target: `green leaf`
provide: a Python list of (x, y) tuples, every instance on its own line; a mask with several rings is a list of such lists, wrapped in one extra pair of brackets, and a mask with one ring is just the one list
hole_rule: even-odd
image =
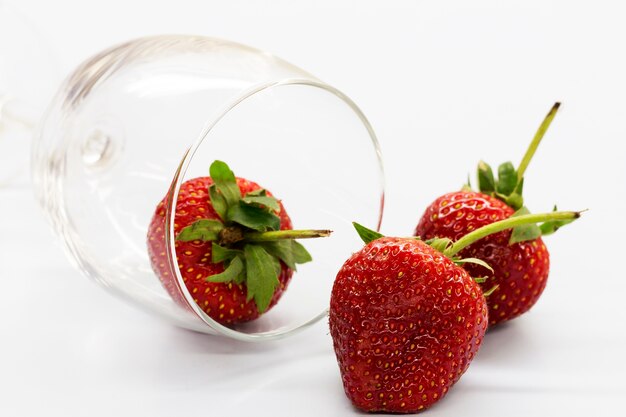
[(309, 252), (305, 248), (305, 247), (298, 242), (292, 239), (292, 249), (295, 263), (300, 264), (306, 263), (312, 261), (312, 257)]
[[(541, 236), (541, 231), (539, 227), (535, 224), (526, 224), (528, 225), (523, 225), (513, 228), (509, 242), (510, 245), (520, 242), (532, 240), (536, 239)], [(522, 207), (514, 213), (511, 217), (514, 217), (523, 215), (530, 214), (530, 212), (526, 207)]]
[(523, 197), (519, 194), (517, 192), (513, 192), (513, 193), (507, 196), (504, 196), (498, 195), (506, 204), (516, 210), (519, 210), (523, 205)]
[(470, 176), (468, 173), (468, 177), (466, 183), (462, 185), (461, 191), (465, 192), (469, 192), (473, 191), (471, 185)]
[(453, 243), (451, 239), (447, 238), (435, 238), (425, 241), (425, 243), (432, 247), (436, 250), (443, 253), (449, 246)]
[(210, 199), (212, 206), (216, 212), (222, 220), (226, 220), (226, 215), (228, 207), (227, 203), (224, 197), (217, 189), (216, 185), (214, 184), (209, 187), (209, 193)]
[(369, 243), (380, 238), (384, 237), (384, 235), (380, 233), (367, 228), (363, 226), (356, 222), (352, 223), (358, 234), (365, 244)]
[(487, 194), (495, 191), (495, 181), (492, 169), (488, 164), (481, 160), (478, 165), (477, 173), (479, 189), (482, 192)]
[(293, 255), (292, 244), (293, 240), (282, 240), (278, 241), (264, 242), (260, 244), (268, 253), (277, 258), (281, 260), (292, 270), (296, 270), (296, 263)]
[[(244, 267), (244, 269), (233, 281), (234, 283), (239, 285), (245, 283), (247, 274), (246, 275), (246, 270)], [(243, 260), (242, 263), (244, 262)], [(240, 257), (239, 259), (241, 259)]]
[(308, 262), (312, 260), (311, 256), (303, 246), (294, 240), (280, 240), (278, 241), (262, 242), (261, 245), (265, 250), (273, 256), (282, 260), (291, 270), (297, 270), (296, 264), (300, 264)]
[(500, 285), (499, 284), (494, 286), (488, 290), (483, 292), (483, 296), (485, 297), (489, 297), (491, 295), (498, 289)]
[(472, 277), (472, 278), (476, 283), (481, 284), (487, 281), (488, 279), (489, 278), (484, 276), (482, 277)]
[(245, 204), (252, 205), (257, 205), (264, 206), (274, 211), (278, 211), (280, 209), (278, 201), (276, 198), (267, 196), (252, 196), (246, 195), (242, 200)]
[(496, 191), (500, 194), (507, 196), (511, 194), (515, 189), (518, 182), (518, 178), (516, 170), (511, 162), (505, 162), (498, 167), (498, 181), (496, 187)]
[(229, 220), (257, 231), (263, 231), (280, 230), (280, 219), (276, 214), (265, 209), (257, 206), (242, 204), (236, 204), (228, 208), (227, 217)]
[(524, 206), (524, 200), (522, 195), (524, 182), (524, 178), (520, 178), (514, 190), (511, 194), (507, 196), (498, 194), (497, 196), (508, 205), (516, 210), (518, 210)]
[(244, 253), (240, 250), (231, 249), (223, 247), (214, 242), (213, 241), (212, 248), (212, 262), (217, 263), (227, 261), (232, 259)]
[(244, 272), (245, 268), (244, 263), (239, 256), (232, 259), (232, 260), (224, 271), (221, 273), (210, 276), (206, 279), (208, 282), (221, 283), (229, 282), (237, 279), (238, 276)]
[[(572, 223), (575, 220), (573, 219), (569, 220), (552, 220), (545, 222), (539, 226), (541, 231), (541, 235), (549, 235), (554, 233), (560, 228), (565, 225)], [(555, 204), (553, 211), (557, 212), (557, 207)]]
[(254, 299), (256, 306), (260, 313), (265, 312), (268, 308), (276, 288), (279, 284), (278, 275), (280, 271), (280, 265), (278, 260), (267, 252), (261, 245), (249, 244), (244, 247), (244, 251), (246, 266), (246, 283), (248, 295), (248, 299)]
[(255, 190), (247, 192), (245, 196), (246, 197), (251, 196), (249, 197), (258, 196), (265, 196), (267, 195), (267, 191), (265, 189), (261, 188)]
[(176, 240), (187, 242), (196, 240), (209, 241), (216, 240), (220, 231), (222, 230), (224, 226), (220, 221), (212, 219), (201, 219), (182, 229), (180, 233), (177, 235)]
[(236, 181), (236, 179), (234, 174), (226, 163), (222, 161), (216, 160), (210, 165), (210, 175), (219, 192), (223, 195), (228, 206), (231, 206), (237, 203), (241, 198), (241, 193)]
[(520, 195), (521, 196), (523, 195), (524, 177), (520, 178), (518, 178), (518, 182), (514, 191), (516, 193)]
[(455, 258), (454, 263), (458, 265), (460, 264), (469, 263), (476, 264), (482, 266), (487, 269), (493, 273), (494, 272), (492, 267), (486, 262), (480, 259), (476, 258), (464, 258), (462, 259), (456, 259)]

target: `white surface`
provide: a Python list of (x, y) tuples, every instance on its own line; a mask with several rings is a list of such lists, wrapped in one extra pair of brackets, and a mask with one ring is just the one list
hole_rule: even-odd
[[(457, 188), (480, 157), (495, 164), (511, 157), (516, 164), (542, 117), (556, 99), (565, 103), (527, 173), (526, 200), (532, 211), (548, 210), (555, 201), (563, 208), (591, 208), (580, 222), (547, 239), (553, 260), (548, 289), (529, 315), (489, 333), (476, 360), (448, 396), (425, 415), (525, 415), (620, 415), (625, 390), (623, 353), (626, 348), (624, 297), (626, 285), (619, 242), (626, 230), (619, 222), (625, 205), (626, 63), (623, 54), (626, 10), (619, 2), (531, 1), (438, 1), (356, 2), (306, 1), (297, 6), (286, 0), (267, 2), (109, 2), (9, 0), (38, 27), (66, 72), (91, 54), (115, 42), (147, 34), (181, 32), (228, 38), (268, 50), (306, 69), (350, 95), (366, 112), (379, 136), (387, 165), (388, 195), (384, 231), (389, 234), (410, 234), (424, 206), (440, 193)], [(218, 416), (343, 415), (356, 414), (344, 396), (325, 322), (292, 339), (260, 345), (242, 344), (177, 330), (116, 299), (85, 279), (69, 265), (40, 215), (27, 188), (0, 189), (0, 416), (214, 415)]]

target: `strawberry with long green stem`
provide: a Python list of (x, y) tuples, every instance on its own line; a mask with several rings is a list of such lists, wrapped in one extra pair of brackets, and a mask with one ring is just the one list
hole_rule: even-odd
[[(496, 178), (491, 167), (482, 161), (478, 165), (477, 171), (479, 191), (472, 191), (468, 184), (462, 190), (446, 194), (436, 199), (424, 212), (415, 230), (415, 235), (424, 239), (443, 238), (458, 240), (475, 229), (506, 218), (528, 214), (522, 195), (525, 172), (541, 141), (560, 107), (556, 102), (541, 124), (517, 169), (511, 162), (505, 162), (498, 167), (498, 177)], [(485, 290), (498, 286), (492, 297), (488, 299), (491, 325), (512, 319), (528, 311), (537, 301), (545, 288), (549, 272), (549, 253), (541, 237), (553, 233), (570, 221), (566, 220), (551, 220), (539, 226), (533, 224), (522, 226), (490, 236), (464, 249), (461, 256), (481, 258), (493, 267), (493, 272), (487, 273), (487, 280), (479, 285)], [(477, 265), (466, 265), (471, 274), (481, 273)]]
[(257, 184), (242, 178), (237, 178), (223, 161), (214, 161), (210, 167), (210, 177), (200, 177), (185, 182), (181, 185), (176, 206), (174, 230), (176, 234), (175, 248), (177, 265), (171, 265), (168, 259), (165, 235), (166, 197), (159, 203), (149, 227), (148, 236), (148, 249), (153, 269), (172, 298), (185, 307), (187, 302), (178, 286), (174, 268), (178, 268), (187, 289), (198, 306), (211, 317), (222, 324), (235, 324), (255, 319), (275, 305), (285, 291), (298, 264), (311, 261), (311, 257), (304, 247), (295, 240), (329, 236), (330, 230), (292, 230), (292, 223), (282, 203)]
[(482, 275), (490, 267), (478, 259), (462, 259), (458, 256), (468, 247), (504, 230), (529, 224), (570, 221), (580, 217), (578, 212), (564, 212), (517, 216), (493, 223), (473, 231), (456, 242), (446, 238), (425, 242), (417, 238), (387, 237), (357, 224), (354, 226), (366, 245), (345, 262), (337, 274), (331, 294), (329, 326), (345, 392), (355, 407), (370, 412), (414, 413), (425, 410), (443, 398), (467, 369), (481, 345), (488, 323), (487, 301), (477, 282), (483, 282), (478, 274), (475, 279), (463, 268), (469, 264), (476, 265)]

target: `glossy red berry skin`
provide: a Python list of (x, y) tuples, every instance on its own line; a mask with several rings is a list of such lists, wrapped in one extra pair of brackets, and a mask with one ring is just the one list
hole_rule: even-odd
[[(187, 242), (177, 241), (175, 244), (178, 266), (187, 288), (194, 298), (195, 302), (211, 317), (222, 324), (232, 324), (245, 322), (258, 318), (259, 313), (254, 300), (246, 301), (246, 286), (233, 283), (213, 283), (205, 281), (207, 277), (224, 271), (223, 263), (212, 264), (212, 242), (198, 241)], [(170, 296), (180, 305), (187, 306), (187, 302), (178, 287), (174, 273), (166, 255), (167, 249), (165, 243), (165, 212), (166, 202), (164, 198), (157, 206), (148, 230), (148, 250), (152, 267)], [(200, 177), (184, 182), (180, 189), (176, 211), (174, 228), (176, 235), (185, 227), (200, 219), (220, 219), (211, 204), (208, 194), (208, 188), (214, 183), (210, 177)], [(280, 284), (274, 294), (268, 309), (275, 305), (285, 291), (294, 272), (281, 262)], [(237, 177), (237, 183), (242, 194), (262, 188), (256, 183)], [(279, 213), (281, 230), (292, 229), (292, 223), (281, 202), (279, 202), (280, 209)]]
[[(493, 273), (478, 265), (465, 263), (464, 268), (474, 277), (487, 276), (488, 280), (480, 285), (485, 292), (498, 284), (499, 286), (487, 299), (489, 310), (490, 325), (494, 325), (514, 318), (528, 311), (537, 301), (545, 288), (549, 272), (549, 253), (541, 238), (509, 245), (511, 231), (504, 231), (486, 237), (469, 246), (458, 254), (463, 258), (472, 257), (482, 259), (494, 269)], [(435, 237), (444, 237), (457, 240), (471, 231), (494, 222), (508, 218), (514, 213), (513, 209), (500, 200), (482, 193), (460, 191), (444, 195), (435, 200), (426, 210), (419, 222), (414, 234), (426, 240)]]
[(381, 238), (368, 244), (344, 263), (337, 276), (332, 290), (329, 319), (330, 330), (346, 395), (361, 410), (373, 412), (413, 413), (426, 409), (442, 398), (466, 370), (481, 345), (488, 321), (486, 302), (479, 287), (466, 271), (426, 244), (416, 239), (396, 238)]

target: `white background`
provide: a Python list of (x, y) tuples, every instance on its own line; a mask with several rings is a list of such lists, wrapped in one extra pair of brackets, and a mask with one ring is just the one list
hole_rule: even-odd
[[(517, 163), (541, 119), (556, 99), (564, 104), (526, 176), (526, 201), (534, 212), (549, 210), (555, 202), (562, 208), (591, 209), (578, 223), (547, 239), (553, 263), (547, 290), (530, 314), (488, 333), (484, 346), (465, 376), (428, 415), (508, 415), (620, 415), (625, 392), (625, 312), (626, 278), (623, 267), (626, 116), (626, 8), (617, 1), (348, 1), (152, 1), (6, 0), (37, 29), (56, 58), (50, 77), (55, 82), (85, 58), (112, 44), (135, 37), (163, 33), (184, 33), (216, 36), (248, 44), (279, 55), (349, 94), (367, 114), (381, 141), (387, 172), (387, 202), (383, 232), (405, 236), (412, 231), (424, 207), (440, 193), (457, 189), (480, 158), (496, 164), (510, 158)], [(258, 345), (243, 344), (179, 330), (111, 297), (71, 268), (36, 207), (27, 184), (0, 189), (0, 416), (206, 415), (211, 416), (350, 415), (356, 413), (344, 396), (325, 322), (288, 340)]]

